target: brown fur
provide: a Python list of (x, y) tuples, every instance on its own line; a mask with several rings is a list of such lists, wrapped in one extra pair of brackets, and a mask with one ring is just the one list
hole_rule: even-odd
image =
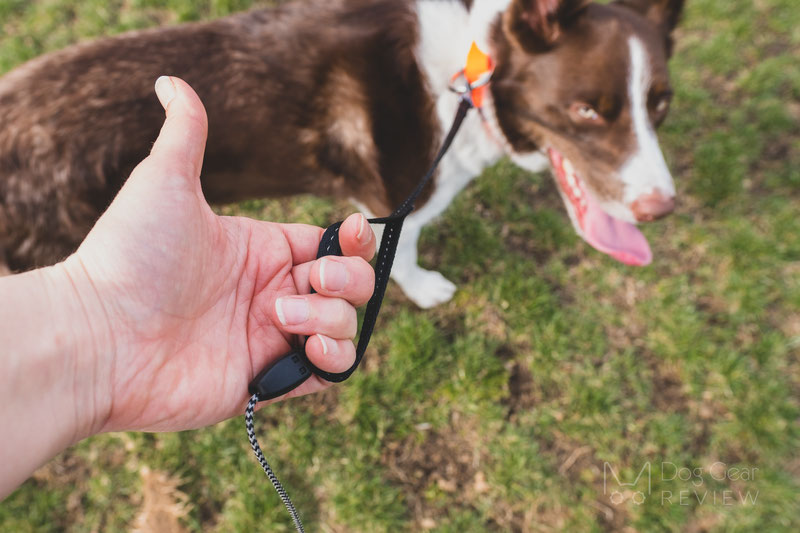
[[(301, 2), (240, 14), (216, 21), (138, 32), (77, 46), (32, 61), (0, 79), (0, 266), (18, 270), (54, 263), (74, 250), (122, 185), (134, 166), (146, 156), (164, 117), (153, 91), (154, 80), (163, 74), (180, 76), (194, 87), (208, 109), (210, 131), (202, 179), (204, 193), (212, 204), (258, 197), (308, 193), (355, 198), (377, 215), (386, 214), (404, 199), (431, 162), (442, 133), (431, 93), (417, 60), (418, 22), (412, 0), (322, 0)], [(572, 161), (595, 193), (607, 199), (619, 199), (622, 188), (615, 174), (628, 155), (632, 130), (626, 93), (627, 35), (638, 34), (654, 61), (652, 107), (669, 89), (666, 67), (671, 33), (684, 0), (622, 0), (609, 5), (586, 4), (585, 0), (514, 0), (509, 10), (495, 22), (491, 38), (496, 70), (490, 87), (500, 128), (511, 147), (522, 153), (553, 145)], [(602, 130), (580, 127), (569, 120), (568, 106), (577, 100), (591, 103), (608, 123)], [(473, 1), (460, 0), (469, 9)]]
[(158, 133), (164, 115), (153, 93), (153, 82), (162, 73), (182, 77), (194, 87), (208, 109), (210, 131), (203, 175), (203, 190), (211, 203), (231, 202), (246, 198), (304, 193), (358, 198), (375, 213), (386, 214), (406, 196), (431, 161), (439, 134), (432, 102), (415, 59), (416, 19), (411, 3), (394, 0), (339, 0), (331, 2), (299, 3), (234, 16), (212, 22), (137, 32), (66, 49), (31, 62), (0, 79), (0, 116), (4, 117), (0, 135), (0, 260), (17, 270), (56, 262), (75, 249), (137, 162), (144, 158)]

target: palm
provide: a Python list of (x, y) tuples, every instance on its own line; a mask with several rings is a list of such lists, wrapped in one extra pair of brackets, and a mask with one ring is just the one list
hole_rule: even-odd
[[(124, 208), (106, 214), (80, 250), (87, 264), (102, 266), (104, 272), (91, 272), (96, 279), (113, 279), (118, 286), (113, 291), (126, 296), (107, 304), (111, 320), (121, 320), (128, 337), (118, 340), (117, 371), (114, 376), (115, 404), (106, 428), (137, 427), (151, 430), (208, 425), (240, 412), (247, 386), (246, 377), (267, 361), (267, 354), (283, 353), (289, 346), (287, 336), (274, 326), (267, 311), (278, 296), (299, 293), (293, 277), (292, 250), (279, 225), (238, 218), (217, 218), (193, 189), (177, 186), (167, 194), (152, 194), (153, 181), (133, 181), (123, 200), (134, 203), (148, 197), (150, 205), (146, 214)], [(269, 250), (269, 254), (248, 254), (248, 249)], [(114, 235), (113, 242), (103, 236)]]

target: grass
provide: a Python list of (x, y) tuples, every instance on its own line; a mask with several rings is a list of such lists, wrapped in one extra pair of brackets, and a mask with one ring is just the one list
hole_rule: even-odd
[[(679, 186), (681, 203), (675, 216), (644, 229), (654, 248), (655, 264), (645, 269), (626, 268), (592, 250), (574, 236), (548, 175), (528, 175), (505, 161), (486, 171), (422, 237), (422, 262), (459, 283), (454, 301), (431, 311), (418, 311), (391, 285), (380, 325), (363, 367), (348, 383), (322, 395), (268, 408), (257, 416), (264, 446), (312, 531), (603, 531), (797, 531), (800, 527), (800, 216), (800, 13), (794, 0), (694, 0), (690, 2), (671, 67), (676, 93), (674, 107), (659, 136)], [(129, 529), (142, 503), (141, 468), (164, 472), (176, 480), (190, 503), (182, 526), (193, 531), (290, 531), (279, 500), (250, 455), (241, 418), (205, 430), (175, 434), (119, 434), (96, 437), (63, 453), (0, 506), (0, 531), (112, 531)], [(78, 40), (143, 27), (219, 16), (251, 6), (250, 0), (36, 0), (0, 0), (0, 71)], [(319, 199), (299, 198), (281, 202), (256, 200), (222, 210), (262, 218), (327, 224), (351, 208)], [(617, 486), (610, 476), (604, 493), (604, 475), (611, 466), (622, 481), (633, 481), (648, 463), (653, 487), (643, 504), (634, 503), (642, 484), (609, 498)], [(740, 503), (747, 490), (757, 501)]]

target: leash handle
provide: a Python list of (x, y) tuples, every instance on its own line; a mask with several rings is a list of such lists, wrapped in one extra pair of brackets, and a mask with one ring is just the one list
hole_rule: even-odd
[[(349, 378), (361, 363), (373, 333), (389, 280), (405, 218), (413, 211), (416, 200), (430, 181), (453, 140), (469, 110), (474, 106), (468, 94), (461, 97), (453, 124), (429, 170), (406, 200), (388, 217), (369, 219), (370, 224), (384, 224), (385, 228), (378, 253), (375, 268), (375, 289), (367, 305), (356, 351), (356, 360), (349, 369), (340, 373), (329, 373), (315, 366), (307, 357), (304, 349), (294, 349), (283, 356), (259, 373), (249, 385), (248, 390), (261, 401), (269, 400), (290, 392), (307, 380), (313, 374), (331, 382), (341, 382)], [(326, 229), (322, 237), (318, 250), (317, 258), (332, 255), (342, 256), (342, 252), (339, 239), (339, 232), (342, 222), (337, 222)]]

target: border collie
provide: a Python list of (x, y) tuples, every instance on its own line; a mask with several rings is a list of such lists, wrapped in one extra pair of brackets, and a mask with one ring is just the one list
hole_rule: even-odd
[(156, 138), (164, 115), (151, 87), (160, 74), (176, 75), (191, 83), (207, 107), (210, 131), (201, 186), (209, 202), (218, 204), (259, 197), (308, 193), (349, 198), (369, 216), (387, 215), (408, 195), (430, 164), (455, 112), (459, 97), (448, 89), (453, 76), (462, 70), (473, 44), (490, 58), (494, 70), (479, 113), (471, 114), (404, 228), (392, 275), (410, 299), (423, 308), (450, 300), (456, 287), (440, 274), (417, 266), (417, 243), (421, 228), (445, 210), (457, 193), (486, 167), (507, 156), (524, 169), (540, 171), (549, 165), (575, 231), (594, 248), (630, 265), (647, 265), (651, 260), (651, 248), (635, 224), (664, 216), (674, 209), (675, 187), (654, 132), (669, 110), (671, 95), (667, 64), (683, 0), (618, 0), (606, 5), (575, 0), (301, 0), (278, 7), (251, 11), (214, 21), (136, 32), (78, 45), (36, 59), (0, 78), (0, 269), (20, 270), (56, 262), (75, 249)]

